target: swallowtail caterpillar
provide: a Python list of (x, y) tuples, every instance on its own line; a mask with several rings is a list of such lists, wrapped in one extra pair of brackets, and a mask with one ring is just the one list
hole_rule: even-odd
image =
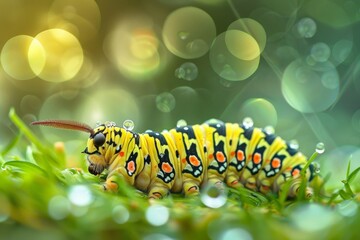
[[(266, 194), (270, 192), (279, 192), (287, 181), (292, 181), (288, 193), (288, 197), (296, 197), (301, 181), (300, 172), (307, 162), (307, 158), (295, 148), (271, 131), (253, 127), (252, 122), (234, 123), (225, 123), (217, 120), (209, 121), (199, 125), (185, 126), (180, 126), (168, 131), (157, 132), (149, 131), (140, 134), (134, 132), (129, 128), (116, 126), (113, 122), (107, 122), (99, 125), (94, 129), (86, 124), (72, 121), (60, 120), (33, 121), (32, 125), (41, 125), (73, 130), (84, 131), (90, 134), (84, 152), (87, 156), (88, 169), (91, 174), (98, 175), (107, 169), (108, 173), (104, 186), (105, 190), (116, 191), (118, 186), (115, 182), (119, 178), (138, 189), (147, 193), (150, 198), (162, 198), (170, 192), (182, 192), (186, 196), (197, 195), (204, 184), (219, 184), (226, 183), (229, 187), (238, 188), (243, 187)], [(311, 164), (306, 171), (306, 179), (311, 182), (315, 174), (315, 167)], [(306, 192), (307, 197), (312, 196), (312, 189), (307, 185)]]

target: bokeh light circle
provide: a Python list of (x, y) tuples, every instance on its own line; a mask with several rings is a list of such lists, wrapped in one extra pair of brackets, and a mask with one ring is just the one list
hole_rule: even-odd
[(258, 44), (256, 40), (249, 34), (245, 32), (237, 30), (228, 30), (225, 35), (225, 40), (226, 46), (229, 52), (241, 60), (246, 60), (246, 61), (255, 59), (255, 58), (259, 57), (260, 53), (260, 49)]
[(328, 61), (329, 58), (331, 54), (331, 50), (329, 46), (325, 43), (321, 42), (314, 44), (311, 49), (311, 55), (313, 59), (317, 62), (324, 62)]
[(267, 100), (262, 98), (252, 98), (247, 100), (242, 104), (242, 105), (239, 112), (239, 119), (247, 117), (249, 117), (255, 121), (256, 122), (256, 126), (263, 127), (267, 126), (271, 126), (275, 127), (277, 123), (277, 112), (273, 104)]
[(309, 18), (305, 17), (307, 18), (303, 18), (297, 23), (296, 28), (299, 35), (304, 38), (312, 38), (315, 34), (317, 30), (317, 26), (315, 21), (311, 18)]
[[(84, 56), (81, 44), (75, 36), (68, 32), (62, 29), (49, 29), (40, 33), (35, 37), (36, 41), (33, 41), (29, 49), (29, 62), (33, 71), (36, 72), (41, 79), (52, 82), (61, 82), (71, 80), (78, 72), (82, 65)], [(44, 67), (40, 70), (38, 60), (39, 52), (38, 41), (42, 46), (46, 55), (46, 59)]]
[(233, 22), (229, 25), (228, 30), (239, 30), (249, 34), (251, 36), (256, 40), (261, 52), (264, 50), (266, 43), (266, 34), (265, 30), (261, 24), (255, 20), (250, 18), (242, 18)]
[(118, 86), (108, 86), (101, 89), (96, 90), (88, 96), (86, 98), (79, 107), (78, 111), (80, 119), (85, 122), (93, 126), (99, 121), (103, 123), (106, 121), (111, 121), (116, 122), (118, 126), (122, 126), (122, 123), (126, 120), (131, 119), (135, 124), (139, 122), (140, 116), (140, 112), (138, 104), (135, 96), (130, 92), (123, 89)]
[(174, 95), (169, 92), (164, 92), (158, 95), (157, 94), (155, 101), (157, 109), (161, 111), (162, 112), (166, 113), (170, 112), (175, 108), (176, 102)]
[(100, 11), (96, 1), (92, 0), (79, 0), (75, 1), (71, 0), (55, 0), (51, 5), (50, 10), (48, 16), (48, 25), (53, 28), (60, 28), (66, 30), (70, 32), (76, 36), (88, 41), (96, 35), (100, 27), (101, 17)]
[[(17, 80), (26, 80), (34, 78), (37, 74), (41, 72), (45, 64), (45, 52), (42, 46), (39, 41), (30, 36), (24, 35), (18, 35), (8, 40), (3, 47), (1, 53), (1, 64), (5, 72), (13, 78)], [(32, 50), (30, 59), (28, 57), (30, 46)]]
[(301, 60), (296, 60), (287, 66), (284, 72), (282, 80), (282, 92), (286, 100), (292, 107), (300, 112), (305, 113), (318, 112), (323, 111), (330, 107), (337, 99), (339, 92), (339, 75), (334, 65), (329, 62), (320, 63), (316, 63), (312, 66)]
[(152, 20), (149, 16), (137, 16), (137, 18), (127, 18), (120, 22), (115, 27), (106, 38), (104, 42), (104, 51), (106, 55), (122, 75), (132, 80), (145, 81), (150, 79), (156, 74), (165, 66), (167, 61), (164, 49), (165, 48), (159, 40), (155, 32)]
[[(226, 39), (227, 31), (217, 36), (212, 45), (210, 51), (209, 56), (211, 65), (214, 71), (221, 77), (227, 80), (234, 81), (244, 80), (251, 76), (257, 69), (259, 65), (260, 55), (258, 55), (255, 59), (248, 61), (242, 60), (234, 56), (229, 50), (227, 46)], [(229, 30), (232, 32), (235, 32), (239, 30)]]
[(189, 81), (195, 80), (198, 76), (198, 70), (197, 65), (191, 62), (184, 62), (180, 67), (175, 70), (175, 76), (180, 79), (183, 79)]
[[(344, 145), (331, 150), (330, 151), (326, 151), (320, 156), (318, 161), (321, 165), (321, 175), (325, 176), (328, 174), (332, 174), (325, 186), (325, 190), (332, 190), (337, 188), (341, 189), (344, 185), (342, 181), (346, 175), (348, 165), (351, 160), (350, 172), (354, 171), (360, 164), (360, 148), (356, 146), (348, 145)], [(351, 183), (352, 187), (359, 188), (360, 186), (360, 176), (358, 173)]]
[(195, 7), (184, 7), (176, 10), (169, 14), (165, 21), (162, 32), (163, 40), (166, 46), (170, 52), (179, 57), (186, 59), (191, 59), (198, 58), (206, 54), (208, 51), (212, 42), (216, 35), (216, 29), (215, 24), (210, 15), (203, 10)]

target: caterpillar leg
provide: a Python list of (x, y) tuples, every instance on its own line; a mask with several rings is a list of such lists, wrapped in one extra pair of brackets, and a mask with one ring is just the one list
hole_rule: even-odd
[(233, 175), (228, 175), (226, 179), (226, 183), (229, 187), (236, 188), (242, 188), (243, 186), (243, 185), (239, 180), (237, 176)]
[[(300, 188), (301, 182), (301, 180), (299, 179), (297, 179), (291, 184), (290, 189), (288, 195), (288, 197), (292, 198), (297, 196)], [(312, 188), (308, 187), (306, 187), (305, 192), (305, 197), (308, 199), (312, 197), (313, 193), (313, 192)]]
[(214, 186), (220, 190), (223, 191), (225, 188), (224, 182), (221, 179), (217, 178), (211, 178), (209, 179), (208, 180), (208, 185), (213, 186)]
[(126, 182), (130, 185), (133, 186), (134, 184), (134, 178), (124, 177), (128, 175), (127, 174), (126, 171), (124, 167), (119, 167), (110, 172), (108, 176), (107, 177), (105, 184), (103, 186), (104, 190), (113, 192), (117, 192), (119, 187), (119, 185), (118, 183), (122, 182)]
[(169, 189), (165, 186), (161, 184), (157, 183), (154, 183), (152, 187), (151, 185), (150, 188), (148, 195), (148, 198), (151, 199), (160, 199), (164, 197), (169, 193)]
[(124, 179), (123, 175), (122, 175), (118, 173), (108, 176), (103, 186), (104, 190), (112, 192), (117, 192), (118, 190), (118, 182), (120, 181), (124, 181)]
[(183, 191), (186, 197), (190, 196), (194, 196), (199, 195), (199, 187), (198, 183), (194, 182), (196, 181), (190, 180), (186, 180), (188, 181), (184, 181), (183, 186)]

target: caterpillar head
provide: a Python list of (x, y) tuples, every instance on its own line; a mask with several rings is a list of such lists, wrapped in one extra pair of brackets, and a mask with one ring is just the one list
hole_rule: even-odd
[(116, 143), (120, 142), (120, 140), (122, 129), (118, 127), (116, 127), (114, 123), (107, 123), (99, 125), (94, 129), (86, 124), (73, 121), (65, 120), (45, 120), (43, 121), (37, 121), (30, 123), (33, 125), (41, 125), (65, 129), (82, 131), (90, 133), (90, 136), (87, 142), (87, 145), (83, 153), (87, 154), (87, 160), (89, 165), (87, 170), (92, 174), (97, 175), (103, 172), (109, 165), (112, 161), (115, 154), (116, 148), (115, 150)]

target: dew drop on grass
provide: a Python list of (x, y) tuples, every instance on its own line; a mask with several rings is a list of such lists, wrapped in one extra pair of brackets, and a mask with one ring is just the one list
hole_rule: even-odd
[(181, 119), (177, 121), (176, 127), (182, 127), (187, 126), (187, 122), (183, 119)]
[(319, 174), (320, 172), (320, 163), (316, 162), (311, 163), (313, 164), (314, 168), (314, 170), (315, 174)]
[(129, 131), (132, 131), (134, 128), (134, 123), (133, 121), (128, 119), (129, 120), (125, 120), (123, 123), (123, 128)]
[(227, 191), (225, 187), (220, 187), (212, 185), (209, 185), (202, 189), (200, 197), (201, 197), (201, 200), (205, 206), (212, 208), (219, 208), (223, 206), (227, 201)]
[(320, 142), (316, 145), (316, 151), (319, 155), (320, 154), (324, 153), (325, 149), (325, 147), (324, 143)]
[(150, 205), (146, 211), (146, 219), (151, 225), (156, 226), (160, 226), (165, 224), (168, 222), (170, 214), (168, 208), (164, 206), (160, 205), (152, 205), (151, 207)]
[(244, 117), (242, 124), (245, 129), (248, 129), (253, 127), (254, 123), (252, 119), (253, 118), (247, 117), (245, 119)]

